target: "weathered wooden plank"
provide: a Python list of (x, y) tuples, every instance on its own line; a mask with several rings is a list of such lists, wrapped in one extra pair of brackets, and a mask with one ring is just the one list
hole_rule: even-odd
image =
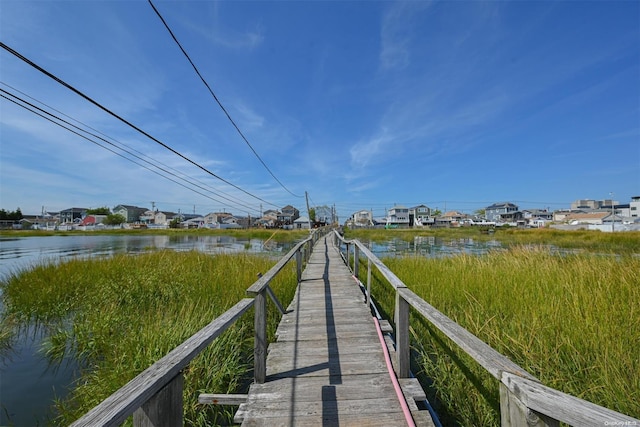
[(373, 416), (369, 416), (365, 414), (347, 415), (346, 414), (339, 417), (335, 415), (321, 416), (303, 416), (297, 415), (294, 420), (292, 416), (273, 417), (275, 416), (259, 418), (259, 414), (251, 414), (255, 416), (245, 420), (239, 417), (244, 414), (236, 414), (234, 421), (237, 423), (242, 423), (242, 427), (289, 427), (293, 426), (300, 427), (380, 427), (403, 426), (407, 426), (402, 416), (395, 413), (378, 413)]
[(399, 378), (398, 381), (405, 395), (416, 401), (424, 401), (428, 399), (424, 391), (417, 378)]
[(240, 301), (233, 307), (214, 320), (180, 345), (91, 410), (71, 425), (74, 426), (113, 426), (121, 424), (129, 416), (159, 391), (195, 358), (201, 351), (230, 326), (253, 305), (253, 299), (248, 298)]
[(248, 399), (249, 394), (208, 394), (204, 393), (199, 395), (198, 401), (200, 404), (223, 405), (239, 405), (246, 402)]
[(546, 386), (538, 382), (505, 372), (501, 376), (501, 382), (507, 389), (511, 393), (528, 408), (539, 413), (549, 416), (559, 421), (575, 426), (632, 425), (640, 425), (640, 420), (597, 405)]
[(318, 242), (319, 247), (313, 252), (289, 309), (293, 311), (283, 316), (277, 331), (277, 342), (270, 344), (267, 359), (267, 381), (262, 384), (252, 384), (248, 401), (240, 406), (235, 419), (246, 425), (354, 425), (361, 426), (374, 425), (395, 426), (406, 425), (386, 364), (365, 297), (335, 250), (326, 247), (326, 240)]
[(179, 426), (183, 424), (183, 388), (184, 380), (181, 372), (176, 377), (133, 413), (133, 423), (135, 427), (168, 427)]

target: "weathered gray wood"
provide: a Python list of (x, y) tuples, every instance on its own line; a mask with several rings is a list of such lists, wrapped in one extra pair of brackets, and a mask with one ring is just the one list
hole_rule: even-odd
[(371, 291), (372, 277), (371, 260), (367, 258), (367, 281), (366, 302), (367, 306), (371, 306)]
[(640, 420), (597, 405), (546, 386), (538, 382), (505, 372), (501, 376), (501, 382), (507, 391), (520, 401), (528, 408), (538, 413), (549, 416), (559, 421), (575, 426), (632, 425), (640, 425)]
[(180, 372), (176, 377), (133, 413), (133, 423), (135, 427), (174, 427), (183, 425), (183, 376)]
[(248, 398), (248, 394), (208, 394), (204, 393), (199, 395), (198, 401), (200, 404), (223, 405), (239, 405), (246, 402)]
[(360, 263), (359, 256), (360, 258), (360, 253), (358, 245), (354, 245), (354, 276), (359, 279), (359, 269)]
[(535, 380), (534, 377), (522, 368), (469, 332), (419, 297), (409, 289), (406, 288), (398, 290), (402, 297), (415, 309), (482, 366), (498, 380), (503, 372), (509, 372)]
[(428, 400), (425, 393), (417, 378), (399, 378), (398, 381), (405, 395), (411, 398), (416, 401), (423, 401)]
[(396, 328), (396, 340), (397, 376), (400, 378), (408, 378), (410, 370), (410, 355), (409, 320), (409, 305), (398, 291), (401, 288), (396, 288), (395, 322)]
[(558, 426), (559, 423), (552, 421), (551, 425), (546, 424), (536, 413), (528, 408), (512, 393), (508, 389), (505, 385), (501, 383), (499, 392), (500, 396), (501, 427), (553, 427)]
[(268, 272), (263, 275), (246, 290), (247, 294), (252, 296), (262, 291), (269, 283), (285, 266), (291, 259), (295, 255), (299, 252), (300, 248), (304, 246), (304, 244), (311, 238), (308, 238), (303, 241), (299, 243), (295, 246), (271, 268)]
[(76, 421), (71, 426), (115, 426), (120, 424), (136, 410), (156, 394), (196, 357), (199, 353), (230, 326), (253, 305), (253, 299), (245, 298), (199, 331), (143, 372)]
[(266, 289), (267, 293), (272, 301), (276, 306), (281, 314), (286, 314), (286, 310), (285, 310), (276, 296), (270, 286), (267, 285), (265, 289)]
[(375, 425), (394, 426), (407, 425), (391, 381), (368, 305), (363, 304), (365, 297), (335, 248), (331, 246), (328, 239), (320, 239), (312, 253), (287, 314), (283, 316), (276, 333), (277, 341), (269, 346), (267, 361), (267, 381), (261, 384), (255, 383), (250, 386), (248, 401), (239, 407), (235, 420), (246, 425)]
[(254, 330), (255, 335), (254, 340), (254, 380), (258, 383), (263, 383), (266, 379), (266, 366), (267, 344), (267, 327), (266, 320), (267, 316), (266, 295), (266, 291), (264, 289), (255, 296), (254, 309)]

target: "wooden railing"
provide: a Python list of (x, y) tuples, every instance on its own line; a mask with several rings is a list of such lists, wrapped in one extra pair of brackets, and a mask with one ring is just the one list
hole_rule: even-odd
[(118, 426), (133, 414), (134, 426), (183, 426), (183, 381), (182, 370), (213, 341), (232, 325), (250, 308), (254, 306), (255, 337), (254, 342), (254, 381), (262, 384), (266, 377), (267, 331), (267, 296), (271, 298), (281, 313), (285, 311), (269, 286), (271, 281), (294, 256), (296, 260), (298, 284), (301, 279), (303, 261), (307, 261), (313, 246), (319, 237), (325, 234), (325, 230), (316, 230), (306, 239), (295, 246), (272, 268), (247, 289), (247, 294), (252, 297), (242, 299), (231, 308), (171, 351), (72, 424), (72, 426)]
[(408, 378), (410, 369), (409, 306), (431, 323), (500, 382), (500, 401), (501, 425), (506, 427), (515, 426), (558, 426), (560, 422), (575, 426), (640, 426), (639, 420), (567, 394), (546, 386), (522, 368), (472, 334), (426, 302), (412, 291), (359, 240), (345, 240), (338, 232), (334, 230), (335, 242), (341, 251), (344, 244), (346, 252), (345, 260), (355, 277), (359, 277), (361, 254), (365, 257), (368, 263), (366, 283), (361, 282), (365, 288), (367, 304), (371, 302), (371, 277), (372, 265), (376, 268), (395, 290), (395, 328), (397, 377)]

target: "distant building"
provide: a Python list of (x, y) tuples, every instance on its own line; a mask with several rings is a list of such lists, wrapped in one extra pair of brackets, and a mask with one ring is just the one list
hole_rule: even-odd
[(283, 225), (292, 225), (294, 221), (300, 217), (299, 210), (294, 207), (290, 205), (288, 205), (282, 208), (282, 212), (277, 217), (278, 221)]
[(496, 203), (492, 205), (485, 208), (485, 216), (488, 222), (499, 222), (504, 218), (514, 216), (512, 215), (508, 215), (519, 210), (518, 206), (512, 203), (507, 202), (503, 203)]
[(79, 208), (75, 207), (60, 211), (59, 215), (59, 219), (60, 223), (78, 223), (86, 216), (87, 208)]
[(636, 218), (640, 217), (640, 196), (635, 196), (631, 198), (630, 207), (630, 217), (635, 218)]
[(140, 216), (144, 214), (147, 210), (147, 208), (143, 208), (135, 206), (129, 205), (118, 205), (112, 209), (113, 214), (117, 214), (121, 215), (125, 218), (125, 222), (130, 223), (135, 223), (141, 221)]
[(400, 205), (392, 207), (388, 212), (387, 219), (387, 226), (409, 226), (409, 209)]

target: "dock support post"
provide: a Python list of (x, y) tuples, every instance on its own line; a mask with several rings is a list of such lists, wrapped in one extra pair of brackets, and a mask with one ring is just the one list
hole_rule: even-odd
[(254, 379), (257, 384), (263, 384), (266, 380), (267, 333), (267, 323), (266, 325), (267, 310), (266, 291), (263, 290), (256, 294), (254, 301), (254, 310), (255, 314), (254, 321), (255, 334), (254, 343)]
[(396, 291), (396, 305), (395, 310), (396, 342), (397, 350), (396, 348), (397, 366), (398, 371), (397, 374), (398, 378), (408, 378), (410, 371), (410, 357), (409, 334), (409, 303), (401, 296), (398, 288)]
[(160, 427), (183, 426), (183, 375), (181, 371), (179, 374), (139, 408), (133, 413), (133, 423), (135, 427)]

